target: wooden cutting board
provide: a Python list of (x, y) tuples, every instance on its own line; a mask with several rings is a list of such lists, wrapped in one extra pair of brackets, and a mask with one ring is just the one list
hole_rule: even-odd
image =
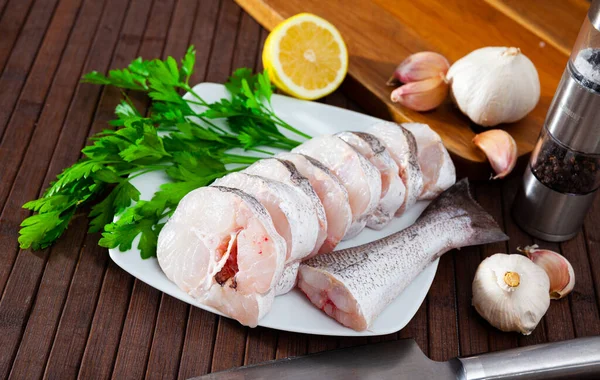
[(433, 111), (424, 113), (412, 111), (390, 101), (391, 88), (384, 85), (396, 66), (410, 54), (421, 51), (436, 51), (447, 57), (451, 63), (480, 47), (491, 46), (516, 46), (532, 60), (538, 71), (541, 84), (541, 97), (538, 105), (526, 118), (516, 123), (498, 126), (509, 132), (517, 142), (520, 165), (525, 163), (536, 141), (547, 111), (567, 61), (569, 52), (589, 5), (585, 0), (548, 1), (544, 0), (425, 0), (421, 1), (407, 0), (235, 0), (267, 29), (271, 30), (281, 21), (300, 12), (310, 12), (329, 20), (340, 30), (348, 46), (350, 58), (349, 65), (349, 76), (344, 85), (344, 92), (375, 115), (401, 122), (413, 121), (427, 123), (441, 135), (461, 174), (477, 178), (489, 178), (491, 170), (485, 156), (472, 144), (473, 136), (484, 129), (475, 125), (449, 101)]

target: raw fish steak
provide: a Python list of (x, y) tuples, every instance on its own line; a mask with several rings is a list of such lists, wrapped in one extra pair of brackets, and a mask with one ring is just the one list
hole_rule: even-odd
[(203, 187), (188, 193), (180, 202), (173, 215), (164, 226), (159, 235), (157, 249), (158, 263), (168, 278), (182, 290), (207, 305), (212, 306), (248, 326), (256, 326), (258, 322), (271, 308), (274, 296), (274, 289), (280, 280), (286, 259), (286, 242), (277, 232), (267, 211), (256, 199), (240, 190), (221, 187)]
[(324, 135), (308, 140), (291, 151), (295, 153), (305, 154), (319, 161), (333, 172), (340, 180), (347, 190), (353, 217), (353, 222), (344, 238), (349, 239), (360, 233), (365, 226), (369, 215), (377, 208), (381, 193), (381, 178), (379, 172), (375, 166), (348, 144), (338, 137), (330, 135)]
[(277, 157), (293, 163), (300, 173), (309, 180), (311, 185), (318, 196), (324, 208), (327, 220), (327, 236), (318, 253), (325, 253), (333, 251), (337, 245), (342, 239), (352, 223), (352, 212), (350, 206), (348, 192), (338, 178), (326, 167), (318, 161), (305, 155), (294, 153), (280, 153)]
[(392, 158), (383, 144), (373, 135), (362, 132), (341, 132), (336, 135), (352, 146), (360, 153), (368, 159), (380, 172), (382, 184), (381, 198), (376, 209), (368, 218), (367, 223), (367, 227), (374, 229), (379, 230), (387, 225), (404, 202), (406, 194), (406, 189), (402, 180), (399, 175), (399, 169), (396, 163)]

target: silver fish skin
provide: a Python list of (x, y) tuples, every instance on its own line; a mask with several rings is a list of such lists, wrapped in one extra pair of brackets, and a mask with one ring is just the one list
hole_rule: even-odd
[(468, 180), (463, 179), (435, 199), (411, 227), (376, 241), (364, 245), (317, 256), (301, 264), (299, 272), (298, 286), (308, 297), (314, 305), (344, 325), (358, 331), (366, 330), (383, 310), (430, 264), (446, 252), (453, 249), (468, 246), (486, 244), (508, 239), (490, 215), (477, 204), (470, 195)]

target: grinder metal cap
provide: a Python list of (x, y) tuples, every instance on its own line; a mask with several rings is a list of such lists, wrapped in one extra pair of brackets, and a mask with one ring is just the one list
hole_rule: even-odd
[(594, 0), (584, 21), (572, 51), (568, 64), (549, 109), (545, 122), (545, 126), (550, 134), (560, 143), (570, 149), (581, 153), (592, 154), (600, 154), (600, 65), (598, 61), (600, 57), (600, 0)]

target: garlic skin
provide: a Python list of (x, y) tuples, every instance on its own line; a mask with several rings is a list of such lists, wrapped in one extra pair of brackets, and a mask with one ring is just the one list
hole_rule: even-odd
[(571, 292), (575, 284), (575, 277), (573, 268), (569, 261), (563, 256), (556, 252), (543, 249), (539, 249), (538, 245), (527, 246), (523, 249), (518, 248), (519, 251), (523, 253), (537, 265), (544, 269), (550, 280), (549, 295), (551, 299), (558, 299), (562, 298)]
[(388, 86), (395, 86), (401, 83), (407, 83), (425, 80), (430, 78), (439, 76), (440, 73), (444, 75), (448, 72), (450, 65), (447, 59), (439, 53), (425, 51), (413, 54), (406, 58), (395, 70), (393, 75), (387, 83)]
[(485, 153), (492, 167), (496, 174), (492, 179), (501, 179), (508, 175), (514, 168), (516, 164), (518, 151), (516, 143), (510, 134), (503, 130), (493, 129), (477, 135), (473, 138), (472, 142)]
[(472, 303), (479, 314), (493, 326), (503, 331), (516, 331), (528, 336), (534, 330), (548, 309), (550, 302), (548, 291), (550, 281), (544, 270), (522, 255), (495, 254), (482, 261), (477, 269), (472, 286), (473, 299)]
[(516, 122), (524, 117), (536, 107), (540, 97), (540, 83), (537, 71), (533, 64), (518, 48), (510, 47), (485, 47), (474, 51), (454, 63), (450, 68), (446, 77), (450, 84), (450, 92), (453, 99), (463, 113), (467, 115), (474, 123), (489, 127), (504, 123)]
[(417, 111), (428, 111), (437, 107), (446, 99), (448, 92), (448, 86), (443, 77), (443, 74), (439, 74), (438, 76), (423, 80), (405, 84), (391, 92), (391, 100), (395, 103), (399, 103), (408, 108)]

